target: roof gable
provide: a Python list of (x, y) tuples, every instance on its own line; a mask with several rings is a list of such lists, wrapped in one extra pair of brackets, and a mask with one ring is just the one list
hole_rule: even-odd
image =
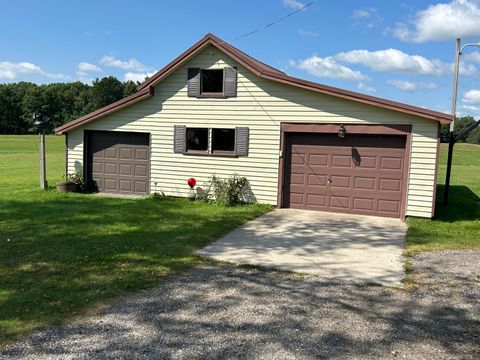
[(95, 120), (153, 95), (154, 87), (169, 75), (179, 68), (189, 60), (211, 45), (218, 49), (258, 76), (263, 78), (320, 93), (377, 107), (445, 123), (449, 123), (453, 120), (451, 115), (407, 104), (376, 97), (325, 85), (293, 77), (260, 61), (255, 59), (222, 40), (214, 35), (209, 33), (196, 43), (144, 82), (139, 85), (138, 92), (130, 96), (61, 126), (55, 129), (55, 134), (61, 134), (69, 131), (88, 122)]

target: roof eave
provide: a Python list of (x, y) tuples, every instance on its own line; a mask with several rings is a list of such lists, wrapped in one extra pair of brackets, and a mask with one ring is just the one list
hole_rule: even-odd
[(91, 121), (96, 120), (144, 99), (153, 96), (154, 87), (166, 77), (207, 46), (212, 45), (218, 48), (257, 76), (278, 82), (361, 103), (424, 118), (442, 123), (450, 123), (454, 119), (451, 115), (406, 104), (329, 86), (305, 80), (292, 77), (247, 55), (214, 35), (209, 33), (151, 77), (139, 85), (137, 93), (97, 110), (78, 119), (74, 120), (55, 129), (57, 135), (63, 134)]

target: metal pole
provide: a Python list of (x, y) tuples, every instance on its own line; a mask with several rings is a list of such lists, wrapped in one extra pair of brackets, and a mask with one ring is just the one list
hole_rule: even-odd
[(43, 129), (39, 135), (40, 137), (40, 188), (44, 191), (47, 187), (46, 173), (45, 152), (45, 134)]
[(445, 184), (444, 197), (443, 202), (445, 206), (448, 205), (448, 199), (449, 193), (451, 172), (453, 153), (454, 146), (455, 142), (454, 133), (454, 126), (456, 114), (457, 93), (459, 72), (459, 64), (461, 52), (461, 41), (458, 37), (456, 40), (456, 51), (454, 73), (454, 78), (452, 100), (452, 121), (450, 124), (449, 145), (448, 150), (447, 163)]

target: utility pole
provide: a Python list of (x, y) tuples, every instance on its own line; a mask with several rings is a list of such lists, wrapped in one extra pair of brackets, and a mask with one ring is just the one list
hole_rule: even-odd
[[(456, 51), (454, 71), (454, 78), (452, 100), (452, 114), (453, 118), (450, 124), (450, 131), (447, 161), (446, 175), (445, 184), (444, 197), (443, 202), (445, 206), (448, 205), (448, 199), (450, 186), (450, 182), (452, 162), (454, 146), (457, 140), (454, 134), (454, 128), (456, 113), (456, 108), (458, 87), (459, 69), (460, 56), (462, 55), (464, 48), (473, 46), (476, 47), (480, 47), (480, 42), (467, 44), (461, 46), (461, 41), (458, 37), (456, 40)], [(473, 126), (469, 131), (473, 130), (474, 128)]]
[(452, 121), (450, 124), (449, 140), (447, 160), (446, 177), (445, 181), (444, 198), (443, 202), (445, 206), (448, 204), (448, 200), (450, 184), (451, 170), (454, 146), (455, 142), (454, 133), (454, 128), (456, 113), (457, 91), (458, 87), (459, 65), (460, 58), (461, 52), (461, 39), (457, 37), (456, 42), (456, 52), (454, 70), (454, 77), (452, 99), (452, 106), (451, 110), (452, 116)]

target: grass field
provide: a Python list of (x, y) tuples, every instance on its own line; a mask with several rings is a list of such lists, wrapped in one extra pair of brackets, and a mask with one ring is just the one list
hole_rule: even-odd
[(442, 143), (438, 177), (437, 202), (435, 219), (429, 220), (412, 218), (407, 220), (408, 227), (406, 252), (408, 256), (420, 251), (425, 251), (449, 249), (476, 248), (480, 247), (480, 145), (466, 144), (456, 144), (454, 152), (450, 191), (449, 196), (449, 206), (444, 207), (443, 202), (447, 145)]
[[(224, 208), (213, 205), (169, 198), (123, 199), (103, 198), (82, 194), (61, 194), (53, 190), (41, 192), (38, 188), (38, 138), (31, 136), (0, 136), (0, 344), (4, 344), (43, 326), (62, 322), (123, 294), (154, 286), (162, 275), (188, 268), (201, 260), (191, 255), (193, 250), (207, 243), (240, 224), (269, 210), (268, 206), (260, 205)], [(408, 219), (407, 253), (412, 254), (419, 251), (474, 247), (480, 247), (480, 145), (457, 144), (455, 153), (450, 204), (448, 208), (438, 207), (436, 220)], [(47, 140), (47, 175), (51, 186), (61, 179), (64, 169), (64, 138), (51, 136)], [(442, 164), (439, 175), (440, 183), (444, 178), (445, 150), (442, 146)], [(440, 185), (437, 198), (441, 201), (443, 190)]]
[[(0, 136), (0, 345), (10, 342), (22, 335), (44, 326), (65, 321), (86, 310), (126, 293), (154, 286), (162, 275), (188, 268), (201, 260), (191, 255), (193, 251), (241, 224), (269, 210), (269, 206), (256, 205), (228, 208), (180, 199), (154, 197), (143, 199), (120, 199), (97, 197), (84, 194), (62, 194), (54, 190), (40, 191), (38, 177), (38, 138), (31, 136)], [(47, 140), (47, 176), (51, 186), (61, 179), (64, 171), (64, 138), (49, 136)]]

